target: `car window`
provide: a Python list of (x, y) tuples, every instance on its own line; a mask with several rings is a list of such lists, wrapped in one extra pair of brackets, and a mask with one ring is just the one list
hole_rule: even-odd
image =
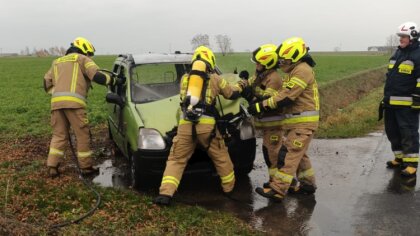
[(132, 100), (135, 103), (142, 103), (155, 101), (179, 94), (179, 82), (182, 76), (190, 71), (190, 64), (185, 64), (160, 63), (158, 64), (147, 64), (137, 65), (131, 69), (131, 80), (130, 80)]

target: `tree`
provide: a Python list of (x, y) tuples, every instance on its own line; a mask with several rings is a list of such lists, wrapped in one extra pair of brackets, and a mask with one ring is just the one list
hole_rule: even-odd
[(199, 46), (203, 46), (210, 47), (210, 45), (209, 36), (206, 34), (198, 34), (194, 36), (191, 41), (192, 49), (194, 50)]
[(215, 36), (216, 42), (219, 49), (223, 56), (224, 56), (228, 53), (233, 52), (233, 50), (231, 47), (231, 39), (229, 36), (225, 35), (220, 35), (220, 34)]
[(389, 35), (386, 40), (386, 45), (388, 53), (392, 54), (396, 49), (399, 44), (399, 39), (397, 35), (393, 34), (391, 35)]

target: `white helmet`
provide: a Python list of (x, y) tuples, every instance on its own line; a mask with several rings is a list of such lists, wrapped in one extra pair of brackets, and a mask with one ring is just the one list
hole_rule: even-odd
[(418, 28), (416, 23), (412, 22), (405, 22), (398, 27), (397, 32), (397, 36), (403, 36), (405, 35), (410, 37), (410, 40), (417, 40), (419, 37), (419, 33)]

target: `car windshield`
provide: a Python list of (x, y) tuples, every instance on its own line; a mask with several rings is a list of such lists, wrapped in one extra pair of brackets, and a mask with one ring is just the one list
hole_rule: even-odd
[(189, 72), (191, 67), (190, 64), (159, 63), (155, 64), (145, 64), (137, 65), (131, 69), (131, 79), (130, 81), (132, 102), (137, 103), (145, 103), (159, 100), (179, 94), (180, 89), (179, 84), (180, 80), (184, 74)]

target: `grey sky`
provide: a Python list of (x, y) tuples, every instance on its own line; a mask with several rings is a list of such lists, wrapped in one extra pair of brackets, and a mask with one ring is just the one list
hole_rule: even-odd
[(263, 43), (280, 44), (282, 40), (292, 36), (302, 36), (312, 51), (330, 51), (339, 46), (343, 51), (366, 50), (368, 46), (384, 45), (387, 37), (395, 33), (397, 26), (406, 21), (415, 21), (420, 27), (420, 0), (414, 0), (299, 0), (292, 1), (274, 0), (215, 0), (209, 1), (187, 0), (21, 0), (0, 0), (0, 47), (3, 52), (19, 52), (27, 46), (31, 49), (35, 48), (48, 48), (52, 46), (63, 46), (67, 48), (72, 40), (78, 36), (86, 37), (95, 45), (98, 54), (114, 53), (167, 52), (171, 50), (191, 51), (191, 38), (197, 34), (209, 34), (212, 48), (217, 51), (213, 36), (226, 33), (232, 40), (232, 46), (235, 51), (253, 50)]

